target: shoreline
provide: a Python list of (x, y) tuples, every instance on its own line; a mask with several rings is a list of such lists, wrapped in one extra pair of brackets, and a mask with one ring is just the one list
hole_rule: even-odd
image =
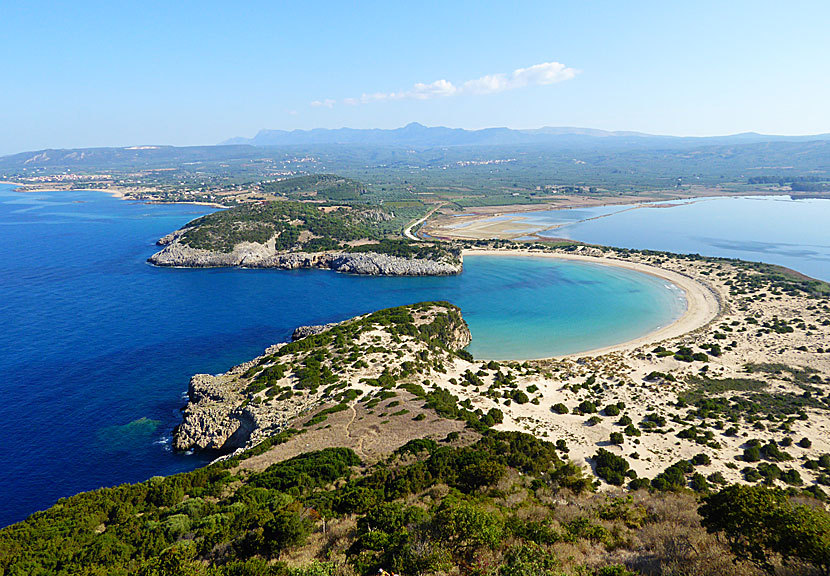
[(630, 351), (645, 345), (656, 343), (688, 334), (706, 326), (721, 314), (722, 306), (719, 297), (712, 289), (689, 277), (677, 272), (643, 264), (604, 257), (570, 254), (544, 253), (522, 250), (466, 249), (461, 255), (540, 257), (544, 258), (585, 262), (608, 266), (613, 266), (646, 274), (667, 281), (676, 286), (683, 292), (686, 303), (686, 309), (682, 315), (667, 326), (663, 326), (634, 339), (612, 345), (560, 356), (541, 358), (534, 360), (573, 358), (599, 356), (613, 352)]
[(214, 202), (196, 201), (173, 201), (169, 202), (165, 201), (151, 199), (135, 198), (129, 196), (129, 190), (124, 190), (116, 188), (62, 188), (48, 187), (40, 188), (35, 185), (17, 182), (7, 181), (0, 181), (0, 184), (7, 184), (21, 187), (13, 191), (24, 194), (31, 193), (71, 192), (73, 191), (100, 192), (121, 200), (136, 202), (155, 205), (186, 205), (205, 206), (220, 209), (228, 209), (229, 206)]
[[(684, 196), (679, 196), (672, 198), (634, 197), (592, 199), (569, 199), (561, 204), (548, 203), (535, 205), (495, 206), (485, 206), (466, 209), (460, 213), (451, 215), (443, 214), (436, 220), (427, 220), (420, 230), (436, 239), (470, 241), (489, 239), (499, 239), (514, 240), (525, 237), (533, 237), (535, 241), (546, 242), (555, 238), (539, 235), (585, 221), (571, 221), (550, 225), (529, 224), (524, 222), (527, 217), (539, 212), (552, 212), (590, 208), (613, 207), (624, 208), (620, 211), (635, 210), (650, 207), (660, 208), (677, 206), (687, 203), (729, 198), (788, 196), (795, 201), (801, 197), (798, 193), (788, 191), (720, 192), (709, 190), (705, 194)], [(618, 212), (586, 218), (592, 220), (614, 215)], [(486, 222), (494, 219), (507, 217), (509, 214), (509, 219), (496, 222)]]

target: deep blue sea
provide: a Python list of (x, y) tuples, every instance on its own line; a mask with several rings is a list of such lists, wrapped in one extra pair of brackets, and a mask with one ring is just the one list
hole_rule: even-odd
[(465, 272), (454, 278), (379, 278), (348, 276), (325, 271), (211, 270), (158, 269), (145, 264), (158, 237), (211, 210), (200, 206), (143, 204), (119, 200), (99, 192), (15, 193), (11, 185), (0, 185), (0, 486), (0, 525), (9, 524), (76, 492), (191, 469), (205, 462), (199, 456), (176, 454), (170, 450), (170, 433), (178, 421), (190, 375), (200, 372), (218, 373), (261, 353), (268, 345), (288, 339), (295, 326), (340, 320), (383, 307), (428, 300), (448, 300), (460, 306), (475, 338), (469, 350), (479, 358), (531, 358), (576, 352), (625, 341), (666, 324), (681, 313), (685, 304), (676, 289), (653, 277), (615, 268), (537, 258), (475, 256), (465, 259)]

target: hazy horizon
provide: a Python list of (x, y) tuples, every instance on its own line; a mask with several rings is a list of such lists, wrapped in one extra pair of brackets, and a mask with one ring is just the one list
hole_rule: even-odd
[[(436, 128), (440, 129), (444, 128), (454, 130), (458, 129), (472, 132), (482, 130), (506, 129), (518, 131), (553, 130), (562, 130), (564, 134), (568, 134), (567, 130), (605, 133), (609, 135), (631, 134), (645, 137), (668, 138), (724, 138), (755, 135), (761, 139), (792, 138), (808, 139), (814, 137), (824, 140), (830, 133), (794, 134), (772, 134), (755, 131), (749, 131), (738, 133), (706, 134), (697, 135), (679, 134), (657, 134), (634, 130), (613, 131), (595, 127), (573, 126), (541, 126), (517, 128), (506, 126), (488, 126), (481, 128), (464, 128), (455, 126), (433, 125), (420, 125), (428, 129)], [(288, 129), (272, 128), (263, 128), (250, 135), (234, 135), (217, 142), (208, 142), (178, 145), (159, 141), (135, 142), (119, 145), (110, 145), (104, 144), (79, 147), (61, 147), (51, 146), (43, 148), (21, 150), (5, 153), (0, 153), (0, 157), (12, 156), (49, 149), (62, 150), (81, 149), (116, 148), (215, 146), (242, 144), (247, 144), (247, 142), (233, 142), (237, 140), (253, 140), (258, 136), (264, 133), (282, 131), (288, 133), (300, 132), (305, 133), (321, 130), (383, 130), (390, 131), (399, 130), (407, 127), (411, 124), (421, 124), (413, 121), (399, 126), (372, 128), (359, 128), (351, 126), (342, 126), (330, 128), (320, 127)]]
[(251, 137), (261, 129), (396, 128), (411, 122), (460, 128), (570, 126), (682, 136), (720, 135), (753, 132), (782, 135), (830, 133), (830, 79), (824, 73), (830, 43), (822, 24), (830, 19), (830, 5), (813, 0), (783, 7), (773, 2), (698, 3), (686, 6), (641, 2), (568, 5), (526, 2), (506, 7), (496, 3), (425, 4), (414, 7), (369, 3), (346, 7), (318, 1), (295, 7), (258, 2), (239, 7), (211, 1), (198, 6), (161, 4), (119, 5), (88, 0), (63, 6), (35, 3), (0, 5), (6, 56), (0, 65), (5, 81), (0, 96), (0, 155), (40, 149), (143, 145), (208, 145), (239, 136)]

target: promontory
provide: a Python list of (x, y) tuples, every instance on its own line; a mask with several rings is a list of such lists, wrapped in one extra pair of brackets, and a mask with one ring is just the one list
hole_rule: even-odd
[(351, 205), (344, 206), (285, 200), (246, 203), (201, 217), (159, 240), (158, 244), (165, 247), (149, 258), (149, 262), (157, 266), (178, 267), (235, 267), (288, 269), (319, 268), (354, 274), (400, 276), (426, 276), (459, 274), (462, 268), (461, 252), (452, 245), (402, 239), (386, 225), (396, 217), (393, 212), (380, 206)]

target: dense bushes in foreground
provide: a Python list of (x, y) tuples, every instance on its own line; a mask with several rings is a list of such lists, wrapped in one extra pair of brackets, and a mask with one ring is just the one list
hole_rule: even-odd
[[(701, 525), (694, 496), (688, 491), (607, 496), (593, 493), (594, 485), (577, 466), (559, 459), (555, 445), (525, 434), (488, 431), (472, 446), (451, 447), (431, 440), (413, 440), (383, 462), (366, 468), (351, 449), (335, 448), (306, 453), (253, 473), (238, 468), (240, 457), (188, 473), (81, 494), (59, 501), (54, 507), (0, 531), (0, 575), (43, 574), (172, 574), (301, 576), (375, 574), (382, 568), (408, 575), (448, 572), (481, 576), (669, 574), (757, 574), (756, 565), (764, 568), (796, 563), (802, 573), (827, 571), (829, 516), (823, 509), (792, 503), (785, 493), (763, 487), (730, 487), (703, 500)], [(625, 466), (601, 455), (597, 463), (625, 477)], [(705, 530), (725, 536), (723, 544)]]

